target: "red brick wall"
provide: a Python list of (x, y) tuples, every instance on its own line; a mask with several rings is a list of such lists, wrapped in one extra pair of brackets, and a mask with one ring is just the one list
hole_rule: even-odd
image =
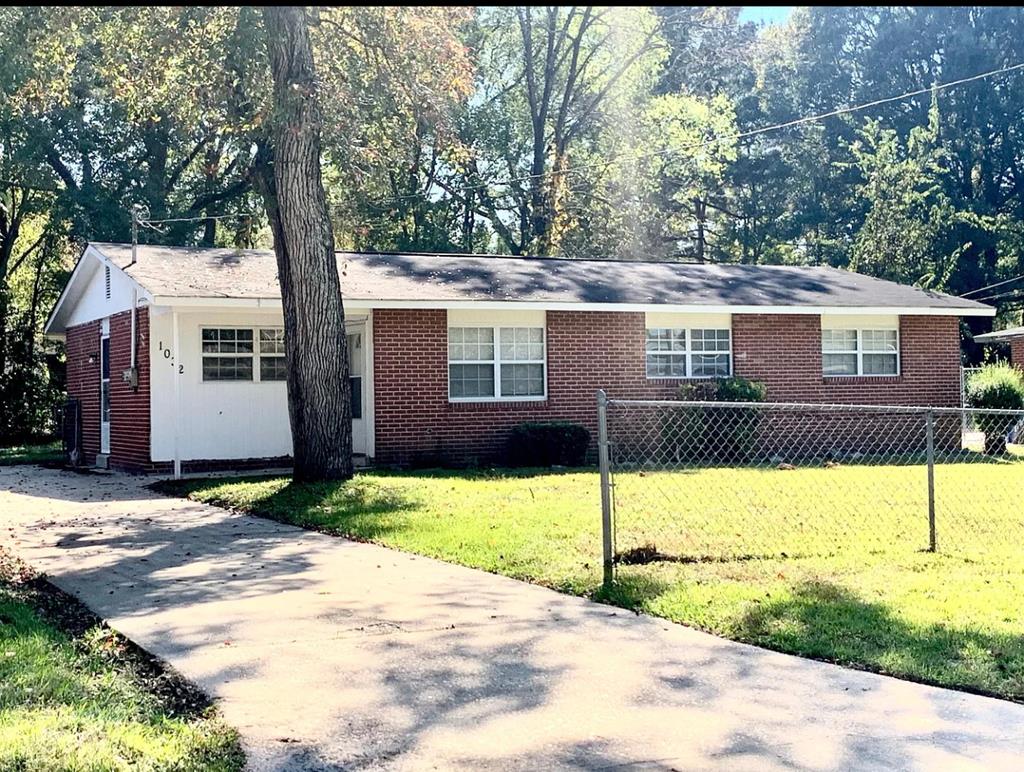
[[(449, 403), (447, 396), (447, 316), (444, 310), (386, 310), (374, 311), (374, 353), (376, 457), (380, 462), (469, 462), (493, 460), (501, 451), (509, 428), (524, 421), (570, 420), (585, 425), (596, 435), (595, 391), (602, 387), (614, 398), (665, 398), (675, 396), (679, 380), (647, 380), (644, 357), (645, 320), (643, 313), (552, 311), (547, 313), (548, 398), (545, 402)], [(958, 405), (959, 396), (959, 326), (955, 317), (904, 317), (901, 321), (902, 375), (894, 378), (854, 379), (824, 379), (821, 374), (820, 319), (816, 316), (782, 315), (737, 315), (733, 317), (735, 374), (766, 382), (771, 400), (784, 401)]]
[(1024, 370), (1024, 337), (1019, 337), (1011, 339), (1010, 346), (1010, 352), (1011, 363), (1018, 368)]
[(131, 311), (124, 312), (110, 318), (111, 422), (110, 466), (124, 469), (141, 470), (148, 467), (150, 462), (150, 444), (149, 337), (148, 308), (139, 308), (137, 312), (137, 336), (136, 361), (139, 373), (138, 391), (134, 390), (122, 380), (122, 373), (131, 366)]
[[(139, 368), (139, 390), (134, 392), (122, 379), (122, 372), (130, 367), (131, 353), (131, 311), (123, 312), (110, 318), (111, 441), (109, 462), (112, 467), (134, 470), (149, 468), (150, 435), (149, 358), (148, 309), (139, 308), (137, 320), (137, 364)], [(69, 396), (80, 400), (82, 407), (82, 423), (84, 463), (93, 464), (100, 447), (100, 356), (101, 322), (97, 320), (68, 329), (66, 334), (67, 388)], [(95, 357), (91, 364), (89, 356)]]
[(960, 335), (958, 318), (943, 316), (905, 316), (900, 319), (901, 375), (892, 377), (851, 378), (826, 378), (822, 377), (820, 320), (818, 316), (788, 315), (733, 315), (734, 370), (737, 375), (764, 382), (768, 387), (768, 399), (775, 401), (943, 406), (959, 406)]
[(571, 312), (553, 311), (547, 313), (548, 398), (545, 402), (449, 403), (447, 393), (447, 316), (444, 310), (387, 310), (374, 310), (374, 371), (376, 442), (376, 458), (381, 462), (438, 461), (467, 462), (493, 459), (501, 450), (509, 428), (526, 421), (571, 420), (585, 425), (596, 435), (595, 391), (604, 387), (611, 396), (671, 397), (678, 387), (675, 381), (647, 381), (644, 369), (644, 317), (643, 313)]
[[(99, 424), (100, 380), (100, 348), (101, 326), (99, 320), (67, 329), (66, 335), (66, 377), (68, 396), (81, 401), (82, 441), (84, 456), (83, 461), (87, 464), (92, 464), (99, 449), (100, 433)], [(88, 361), (91, 355), (94, 362)]]

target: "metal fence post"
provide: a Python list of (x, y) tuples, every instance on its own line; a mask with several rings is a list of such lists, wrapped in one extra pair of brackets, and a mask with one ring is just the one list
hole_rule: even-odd
[(937, 547), (936, 530), (935, 494), (934, 474), (935, 456), (934, 431), (934, 411), (927, 411), (926, 417), (927, 458), (928, 474), (928, 507), (929, 529), (929, 552), (936, 552)]
[(613, 580), (613, 546), (610, 462), (607, 425), (607, 395), (604, 390), (597, 390), (598, 433), (598, 454), (600, 478), (602, 517), (603, 558), (603, 581), (605, 587), (610, 587)]

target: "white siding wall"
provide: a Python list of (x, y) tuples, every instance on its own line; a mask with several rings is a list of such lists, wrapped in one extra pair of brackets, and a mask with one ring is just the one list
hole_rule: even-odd
[(121, 271), (112, 268), (110, 272), (110, 299), (106, 295), (106, 283), (104, 267), (97, 258), (87, 257), (91, 264), (89, 271), (80, 276), (79, 280), (84, 282), (80, 288), (74, 288), (74, 303), (65, 326), (70, 327), (108, 317), (131, 309), (133, 284)]
[(167, 308), (153, 308), (150, 319), (152, 412), (151, 438), (153, 462), (166, 462), (174, 459), (175, 419), (179, 412), (175, 403), (174, 378), (178, 364), (183, 367), (180, 377), (180, 456), (182, 460), (263, 458), (291, 455), (291, 442), (285, 382), (206, 382), (202, 380), (200, 331), (202, 327), (271, 327), (284, 325), (280, 311), (227, 312), (181, 311), (178, 316), (180, 352), (173, 352), (172, 312)]

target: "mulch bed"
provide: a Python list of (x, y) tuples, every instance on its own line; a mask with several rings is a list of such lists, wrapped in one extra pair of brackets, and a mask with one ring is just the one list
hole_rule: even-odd
[(168, 716), (187, 719), (209, 716), (214, 705), (209, 697), (166, 664), (109, 627), (104, 621), (76, 598), (47, 581), (45, 577), (4, 547), (0, 545), (0, 584), (19, 600), (27, 604), (42, 618), (68, 636), (76, 646), (94, 653), (98, 650), (104, 658), (118, 669), (141, 684), (146, 690), (157, 697)]

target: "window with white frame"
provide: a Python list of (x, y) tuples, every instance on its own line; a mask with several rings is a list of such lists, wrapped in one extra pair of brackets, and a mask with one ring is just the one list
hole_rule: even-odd
[(202, 380), (207, 381), (253, 381), (254, 336), (252, 328), (203, 328), (201, 332), (202, 340)]
[(282, 381), (286, 379), (286, 374), (284, 340), (284, 328), (259, 328), (259, 375), (260, 381)]
[(453, 326), (448, 329), (449, 399), (460, 401), (499, 399), (543, 399), (546, 394), (546, 362), (545, 335), (543, 327), (507, 327)]
[(646, 329), (646, 372), (648, 378), (703, 378), (726, 377), (731, 374), (731, 333), (730, 329), (688, 328), (667, 328), (660, 327)]
[(839, 328), (822, 330), (822, 362), (823, 374), (828, 377), (851, 376), (891, 376), (899, 374), (899, 346), (897, 329), (862, 329)]
[(205, 328), (201, 329), (202, 381), (254, 381), (265, 382), (284, 381), (286, 377), (284, 334), (283, 328), (256, 327), (252, 328)]

